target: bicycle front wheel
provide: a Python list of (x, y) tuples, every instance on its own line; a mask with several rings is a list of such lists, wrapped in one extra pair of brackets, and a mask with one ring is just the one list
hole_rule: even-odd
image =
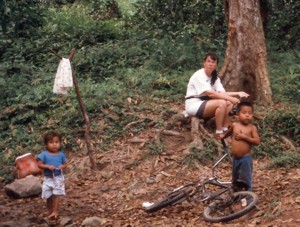
[(150, 206), (145, 209), (147, 213), (148, 212), (151, 213), (168, 206), (171, 205), (172, 205), (180, 201), (182, 202), (183, 200), (187, 199), (190, 194), (191, 194), (193, 190), (190, 188), (191, 189), (182, 190), (169, 194), (167, 197), (156, 203)]
[(254, 208), (255, 206), (258, 202), (258, 198), (257, 194), (254, 193), (249, 191), (242, 191), (234, 193), (232, 195), (223, 200), (218, 200), (213, 202), (207, 206), (204, 210), (203, 216), (205, 221), (217, 223), (215, 222), (224, 222), (232, 220), (240, 217), (244, 215)]

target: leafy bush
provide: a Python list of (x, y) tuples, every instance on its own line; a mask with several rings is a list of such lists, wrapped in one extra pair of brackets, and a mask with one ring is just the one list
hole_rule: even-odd
[(37, 34), (36, 30), (42, 26), (45, 22), (44, 18), (45, 8), (43, 4), (42, 5), (40, 0), (34, 0), (30, 1), (26, 0), (21, 0), (17, 1), (1, 1), (0, 4), (1, 20), (2, 32), (9, 37), (24, 37), (29, 38)]
[[(111, 145), (111, 141), (121, 136), (129, 130), (125, 126), (131, 122), (138, 120), (139, 113), (163, 112), (168, 107), (166, 103), (173, 101), (183, 104), (188, 78), (201, 66), (203, 54), (210, 50), (215, 51), (221, 58), (225, 51), (226, 29), (222, 5), (224, 1), (150, 1), (146, 0), (130, 1), (136, 7), (125, 18), (123, 13), (110, 14), (105, 11), (110, 3), (123, 6), (129, 1), (91, 0), (82, 2), (70, 0), (52, 1), (5, 1), (8, 5), (0, 7), (2, 23), (5, 25), (0, 32), (2, 36), (0, 40), (0, 106), (2, 110), (0, 116), (0, 163), (0, 172), (7, 176), (7, 166), (14, 165), (14, 158), (19, 154), (30, 151), (37, 154), (42, 149), (41, 136), (47, 130), (60, 130), (65, 138), (64, 142), (76, 149), (81, 146), (77, 139), (82, 137), (83, 120), (74, 90), (67, 96), (57, 96), (52, 94), (53, 80), (59, 59), (48, 51), (49, 46), (63, 56), (67, 56), (72, 48), (76, 48), (73, 66), (77, 76), (82, 98), (91, 120), (91, 129), (96, 131), (91, 136), (96, 151), (105, 151)], [(272, 43), (278, 43), (279, 49), (287, 49), (289, 40), (294, 47), (297, 43), (295, 33), (297, 26), (294, 22), (288, 30), (293, 32), (275, 36), (279, 23), (286, 23), (277, 17), (274, 27), (269, 27), (270, 47), (269, 60), (270, 77), (275, 103), (286, 102), (290, 107), (268, 111), (264, 119), (258, 123), (263, 145), (254, 148), (255, 155), (262, 157), (268, 156), (280, 165), (287, 164), (293, 166), (298, 164), (293, 160), (298, 160), (297, 152), (284, 152), (290, 146), (283, 140), (288, 139), (295, 147), (299, 147), (299, 66), (295, 63), (299, 61), (299, 54), (296, 50), (279, 53)], [(202, 159), (204, 153), (209, 155), (204, 157), (209, 159), (215, 146), (209, 141), (205, 141), (205, 151), (191, 153), (188, 159)], [(163, 152), (163, 145), (148, 144), (150, 152)], [(141, 123), (129, 132), (135, 135), (145, 129), (147, 124)], [(154, 119), (155, 127), (163, 127), (164, 123), (163, 119)], [(105, 126), (97, 133), (99, 120)], [(19, 23), (23, 25), (18, 27), (16, 32), (14, 25)], [(288, 16), (296, 19), (296, 14)]]
[(278, 157), (272, 159), (269, 168), (271, 168), (288, 167), (292, 168), (293, 167), (297, 167), (299, 166), (300, 158), (300, 154), (296, 153), (291, 153), (287, 154), (284, 154)]
[(264, 123), (263, 127), (267, 127), (272, 131), (278, 135), (285, 136), (293, 141), (297, 142), (295, 143), (300, 143), (300, 135), (299, 120), (300, 112), (296, 105), (295, 109), (290, 108), (290, 110), (286, 107), (282, 109), (279, 109), (275, 107), (275, 109), (270, 111), (268, 115), (265, 118), (263, 122)]
[[(181, 0), (172, 0), (158, 1), (140, 0), (135, 3), (136, 10), (134, 17), (138, 25), (150, 30), (155, 29), (160, 29), (164, 32), (168, 32), (175, 35), (179, 31), (184, 30), (188, 30), (195, 35), (199, 35), (199, 31), (202, 31), (201, 26), (206, 26), (211, 28), (210, 33), (212, 38), (216, 38), (225, 33), (226, 31), (226, 24), (224, 24), (223, 2), (218, 0), (213, 1)], [(196, 30), (192, 29), (188, 26), (200, 24)]]
[(114, 39), (121, 33), (122, 28), (117, 26), (117, 24), (113, 21), (100, 21), (93, 19), (89, 13), (89, 9), (81, 5), (75, 5), (70, 8), (54, 9), (56, 8), (49, 9), (47, 13), (49, 20), (47, 24), (44, 28), (45, 35), (50, 35), (52, 39), (55, 38), (57, 43), (57, 40), (68, 40), (72, 45), (69, 49), (76, 47), (80, 47), (92, 45)]
[(257, 122), (261, 139), (261, 145), (253, 147), (253, 151), (256, 157), (269, 157), (271, 161), (271, 167), (280, 166), (297, 166), (299, 162), (300, 154), (298, 149), (300, 142), (300, 127), (299, 129), (300, 118), (299, 120), (300, 113), (299, 109), (297, 105), (293, 106), (279, 105), (273, 109), (269, 109), (264, 119)]
[(268, 14), (267, 23), (266, 36), (269, 41), (270, 45), (276, 50), (282, 50), (299, 49), (300, 45), (300, 27), (299, 23), (300, 19), (300, 14), (298, 13), (300, 10), (300, 1), (291, 0), (277, 1), (271, 0), (273, 1), (267, 1)]
[(89, 0), (91, 6), (90, 9), (90, 13), (93, 17), (95, 19), (99, 20), (116, 18), (120, 18), (121, 16), (121, 12), (119, 8), (118, 2), (115, 0)]
[(269, 60), (273, 67), (269, 67), (271, 84), (274, 96), (274, 101), (277, 102), (281, 100), (286, 101), (292, 103), (300, 104), (300, 65), (294, 62), (299, 62), (300, 58), (300, 52), (295, 51), (291, 52), (280, 53), (276, 52), (273, 56), (272, 52)]

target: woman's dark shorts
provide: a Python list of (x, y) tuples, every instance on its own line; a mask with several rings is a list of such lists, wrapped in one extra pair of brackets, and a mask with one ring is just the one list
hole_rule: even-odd
[(205, 119), (203, 117), (203, 115), (206, 104), (208, 100), (206, 100), (202, 102), (196, 114), (196, 118), (197, 117), (201, 119)]

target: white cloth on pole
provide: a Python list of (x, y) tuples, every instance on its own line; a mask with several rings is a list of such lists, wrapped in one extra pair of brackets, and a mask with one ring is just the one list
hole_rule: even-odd
[(71, 65), (70, 60), (65, 58), (62, 58), (60, 62), (56, 73), (53, 89), (53, 93), (58, 94), (67, 94), (67, 88), (73, 86), (73, 82)]

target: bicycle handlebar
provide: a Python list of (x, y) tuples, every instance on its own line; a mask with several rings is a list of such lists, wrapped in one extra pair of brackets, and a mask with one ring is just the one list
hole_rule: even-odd
[(222, 140), (221, 138), (221, 142), (225, 150), (227, 147), (227, 146), (225, 142), (225, 141), (224, 137)]

